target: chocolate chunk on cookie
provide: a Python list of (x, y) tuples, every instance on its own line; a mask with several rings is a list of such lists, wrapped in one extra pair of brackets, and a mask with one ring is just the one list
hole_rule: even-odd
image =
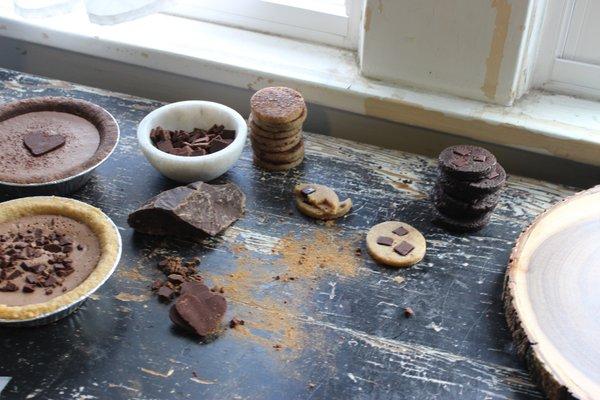
[(503, 167), (498, 162), (492, 171), (484, 178), (482, 180), (469, 182), (457, 180), (445, 174), (440, 174), (439, 179), (439, 183), (445, 192), (458, 199), (468, 201), (474, 198), (481, 197), (498, 191), (505, 185), (507, 176)]
[(250, 103), (253, 116), (255, 120), (263, 121), (266, 124), (272, 125), (289, 123), (300, 118), (305, 109), (305, 103), (301, 94), (293, 89), (286, 87), (267, 87), (256, 92), (252, 97)]
[(497, 162), (495, 156), (487, 150), (480, 147), (468, 145), (458, 145), (446, 148), (440, 154), (438, 159), (440, 170), (445, 174), (458, 180), (469, 181), (478, 181), (488, 176), (493, 169)]
[(368, 231), (366, 239), (368, 252), (375, 261), (381, 264), (394, 267), (407, 267), (416, 264), (422, 260), (426, 252), (426, 240), (420, 232), (410, 225), (399, 221), (387, 221), (374, 226)]

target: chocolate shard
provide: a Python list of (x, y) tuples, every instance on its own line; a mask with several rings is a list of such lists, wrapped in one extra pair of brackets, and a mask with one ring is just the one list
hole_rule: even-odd
[(386, 246), (391, 246), (393, 243), (393, 239), (389, 237), (384, 236), (380, 236), (377, 240), (377, 244), (383, 245)]
[(170, 315), (173, 322), (180, 326), (186, 326), (181, 324), (181, 320), (185, 321), (199, 336), (204, 337), (217, 332), (227, 309), (227, 303), (224, 297), (211, 292), (206, 286), (195, 282), (193, 285), (188, 285), (172, 308), (176, 309)]
[(43, 131), (35, 131), (27, 133), (23, 137), (23, 143), (33, 156), (37, 157), (52, 151), (64, 145), (66, 141), (65, 137), (60, 134), (53, 134)]
[(395, 252), (402, 256), (405, 256), (409, 254), (414, 248), (414, 246), (406, 241), (404, 241), (394, 248)]
[(129, 215), (128, 224), (134, 229), (139, 232), (148, 234), (200, 238), (206, 235), (214, 236), (221, 232), (242, 216), (245, 206), (245, 196), (238, 186), (232, 183), (221, 185), (212, 185), (201, 182), (197, 182), (165, 191), (154, 197), (141, 207)]

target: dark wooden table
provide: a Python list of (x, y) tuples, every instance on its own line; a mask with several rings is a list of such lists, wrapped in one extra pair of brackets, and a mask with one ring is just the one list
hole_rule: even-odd
[[(115, 153), (75, 197), (100, 208), (114, 220), (123, 235), (124, 253), (116, 273), (75, 315), (48, 326), (31, 329), (1, 329), (0, 375), (13, 378), (1, 396), (7, 399), (305, 399), (429, 399), (450, 398), (473, 399), (526, 399), (542, 397), (515, 353), (503, 314), (501, 291), (508, 256), (516, 236), (535, 215), (574, 190), (525, 178), (511, 177), (491, 224), (476, 235), (452, 235), (432, 224), (428, 193), (436, 175), (435, 161), (424, 157), (307, 133), (307, 157), (302, 167), (285, 173), (267, 173), (253, 167), (248, 147), (235, 167), (218, 181), (235, 181), (247, 195), (247, 214), (222, 236), (199, 243), (136, 234), (126, 225), (127, 214), (151, 196), (176, 185), (151, 168), (138, 149), (135, 134), (137, 122), (162, 103), (0, 69), (0, 98), (2, 102), (34, 96), (61, 95), (89, 100), (109, 110), (120, 123), (122, 138)], [(241, 329), (226, 329), (218, 339), (206, 345), (172, 331), (166, 307), (150, 295), (149, 284), (160, 275), (155, 262), (165, 255), (202, 258), (201, 271), (209, 285), (223, 286), (229, 302), (228, 318), (236, 316), (247, 322)], [(398, 270), (379, 267), (366, 255), (363, 239), (368, 227), (386, 220), (403, 220), (420, 229), (427, 239), (428, 251), (424, 260), (413, 268)], [(355, 201), (352, 213), (333, 224), (324, 224), (305, 218), (293, 208), (291, 189), (299, 180), (328, 184)], [(416, 312), (413, 318), (404, 318), (403, 308), (409, 306)], [(354, 255), (357, 247), (364, 255)]]

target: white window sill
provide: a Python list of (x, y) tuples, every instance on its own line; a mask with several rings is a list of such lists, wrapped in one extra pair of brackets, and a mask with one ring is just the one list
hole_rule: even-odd
[(26, 20), (15, 14), (9, 2), (0, 2), (0, 35), (12, 38), (156, 69), (195, 78), (251, 89), (272, 85), (289, 85), (301, 90), (308, 101), (329, 107), (435, 130), (595, 165), (600, 165), (600, 102), (541, 92), (531, 92), (510, 108), (392, 85), (362, 77), (359, 72), (354, 52), (166, 15), (156, 15), (114, 26), (98, 26), (90, 23), (83, 12), (53, 18)]

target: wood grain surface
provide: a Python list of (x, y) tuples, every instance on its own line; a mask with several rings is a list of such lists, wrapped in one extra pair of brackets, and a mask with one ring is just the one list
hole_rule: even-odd
[(600, 186), (577, 194), (559, 203), (537, 218), (521, 235), (512, 254), (506, 280), (505, 297), (507, 318), (518, 346), (518, 351), (527, 361), (534, 376), (551, 399), (575, 398), (586, 399), (600, 399)]
[[(113, 155), (74, 197), (99, 207), (116, 222), (123, 237), (123, 258), (114, 276), (71, 317), (38, 329), (0, 329), (1, 349), (0, 376), (12, 377), (1, 399), (441, 399), (534, 399), (543, 397), (517, 355), (504, 315), (501, 297), (507, 261), (515, 239), (534, 217), (554, 203), (574, 192), (573, 188), (512, 176), (489, 226), (474, 235), (453, 235), (433, 224), (428, 194), (437, 177), (434, 159), (314, 134), (306, 134), (306, 161), (296, 170), (272, 174), (255, 168), (248, 145), (236, 166), (218, 181), (236, 182), (247, 195), (247, 214), (222, 235), (199, 243), (135, 234), (126, 224), (127, 215), (151, 196), (177, 185), (158, 174), (145, 160), (137, 146), (135, 130), (139, 120), (162, 103), (0, 69), (0, 101), (46, 95), (64, 95), (89, 100), (109, 110), (119, 122), (123, 138)], [(244, 329), (226, 329), (218, 339), (206, 345), (172, 331), (167, 308), (150, 295), (149, 284), (161, 275), (155, 264), (165, 255), (202, 258), (200, 271), (209, 285), (223, 286), (229, 305), (228, 316), (245, 319)], [(403, 270), (380, 267), (367, 256), (363, 238), (372, 225), (387, 220), (403, 220), (421, 231), (427, 240), (428, 251), (421, 263)], [(351, 197), (355, 205), (347, 216), (329, 225), (309, 219), (296, 210), (291, 189), (302, 180), (333, 186), (342, 198)], [(416, 314), (409, 319), (404, 316), (403, 307), (411, 307)]]

